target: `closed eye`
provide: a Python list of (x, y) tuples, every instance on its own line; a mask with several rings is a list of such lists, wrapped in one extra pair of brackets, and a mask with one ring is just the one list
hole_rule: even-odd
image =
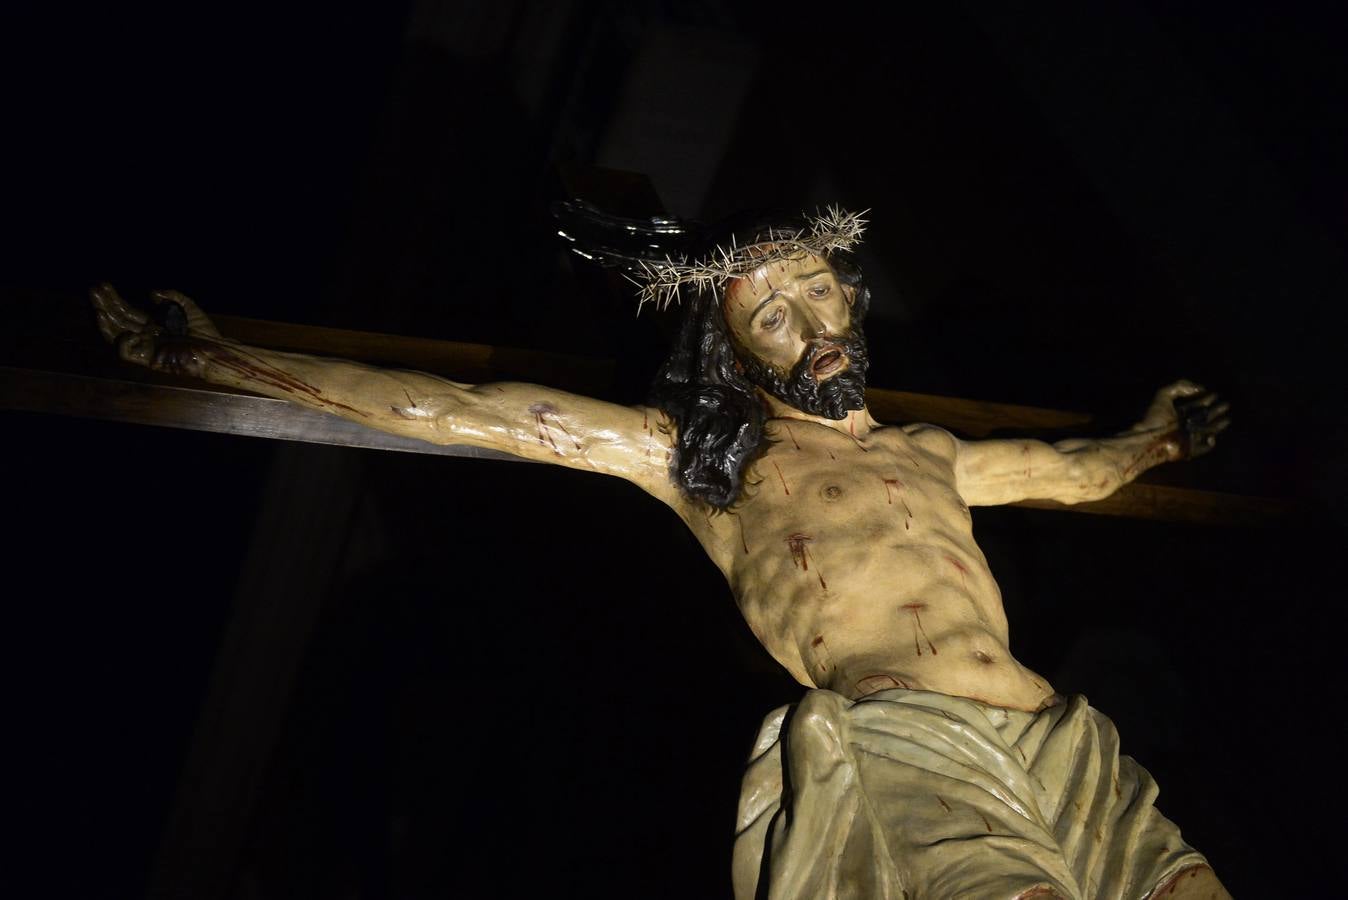
[(773, 330), (780, 326), (784, 318), (782, 307), (778, 307), (760, 320), (761, 327), (765, 330)]

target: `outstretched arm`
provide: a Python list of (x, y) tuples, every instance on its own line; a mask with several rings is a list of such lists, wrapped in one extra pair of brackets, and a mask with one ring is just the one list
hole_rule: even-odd
[(1052, 444), (1030, 440), (998, 440), (958, 443), (955, 468), (958, 489), (968, 505), (998, 505), (1029, 499), (1049, 499), (1068, 504), (1103, 499), (1151, 467), (1167, 461), (1191, 458), (1213, 449), (1216, 435), (1229, 425), (1228, 405), (1193, 382), (1180, 381), (1159, 390), (1142, 420), (1122, 434), (1102, 439), (1069, 439)]
[(118, 348), (121, 358), (167, 373), (185, 375), (294, 402), (346, 418), (375, 429), (441, 444), (463, 444), (500, 450), (529, 459), (624, 477), (669, 503), (678, 496), (668, 476), (669, 433), (661, 428), (659, 411), (640, 407), (625, 407), (540, 386), (517, 383), (467, 385), (419, 372), (376, 368), (359, 363), (249, 347), (223, 338), (196, 304), (178, 292), (156, 291), (154, 316), (127, 303), (107, 284), (91, 292), (101, 333)]

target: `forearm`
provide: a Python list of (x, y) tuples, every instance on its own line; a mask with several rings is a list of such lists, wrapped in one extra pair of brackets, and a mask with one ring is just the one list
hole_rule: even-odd
[(1102, 499), (1156, 465), (1181, 458), (1182, 452), (1179, 430), (1170, 428), (1130, 431), (1110, 438), (1098, 439), (1071, 439), (1054, 443), (1053, 448), (1067, 462), (1064, 476), (1060, 482), (1060, 494), (1051, 498), (1067, 504)]
[(510, 382), (469, 385), (415, 371), (376, 368), (355, 362), (267, 350), (212, 337), (165, 339), (152, 362), (154, 368), (291, 401), (347, 418), (371, 428), (441, 444), (461, 444), (500, 450), (528, 459), (570, 466), (628, 478), (663, 497), (667, 493), (666, 462), (671, 439), (645, 410), (622, 407), (538, 385)]
[(458, 394), (468, 395), (470, 387), (418, 372), (380, 369), (349, 361), (256, 348), (220, 338), (184, 337), (163, 340), (151, 366), (157, 370), (196, 377), (212, 383), (286, 400), (356, 421), (377, 429), (429, 439), (437, 427), (432, 405), (442, 407)]

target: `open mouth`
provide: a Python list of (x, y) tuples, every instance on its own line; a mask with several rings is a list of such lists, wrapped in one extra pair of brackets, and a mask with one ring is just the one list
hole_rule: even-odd
[(812, 364), (811, 369), (816, 376), (827, 375), (841, 368), (846, 358), (840, 349), (830, 349), (819, 354)]

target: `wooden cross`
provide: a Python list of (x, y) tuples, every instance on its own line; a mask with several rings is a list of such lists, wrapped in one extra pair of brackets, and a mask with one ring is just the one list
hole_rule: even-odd
[[(415, 453), (522, 461), (505, 453), (464, 446), (444, 446), (391, 435), (283, 401), (161, 375), (121, 362), (99, 337), (85, 298), (28, 296), (9, 306), (27, 311), (28, 318), (0, 343), (0, 409), (65, 415), (266, 438)], [(212, 315), (224, 336), (252, 345), (418, 370), (469, 383), (510, 380), (534, 382), (602, 398), (614, 394), (615, 361), (473, 344)], [(1158, 482), (1152, 472), (1103, 500), (1069, 506), (1050, 501), (1023, 501), (1016, 505), (1075, 512), (1216, 525), (1270, 524), (1291, 515), (1296, 506), (1282, 499), (1234, 494)], [(889, 422), (927, 421), (973, 439), (1009, 431), (1024, 437), (1057, 433), (1092, 434), (1093, 416), (1082, 413), (871, 388), (866, 402), (879, 420)]]

